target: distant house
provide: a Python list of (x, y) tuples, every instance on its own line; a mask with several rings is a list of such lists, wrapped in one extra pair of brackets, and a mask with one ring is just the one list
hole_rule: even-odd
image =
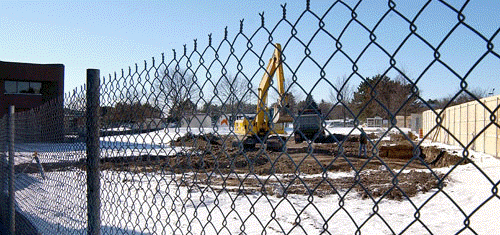
[(396, 126), (400, 128), (409, 128), (410, 126), (411, 120), (411, 116), (406, 116), (398, 115), (400, 116), (396, 116)]
[(380, 117), (377, 116), (373, 118), (367, 118), (367, 127), (383, 127), (383, 119)]
[[(422, 114), (417, 113), (413, 113), (409, 116), (396, 116), (397, 124), (398, 127), (403, 128), (410, 128), (413, 132), (417, 133), (420, 131), (418, 130), (422, 128)], [(406, 122), (405, 120), (406, 118)]]
[(37, 120), (37, 124), (40, 128), (40, 137), (47, 141), (59, 141), (63, 138), (64, 125), (62, 125), (64, 116), (63, 111), (64, 79), (64, 65), (60, 64), (39, 64), (8, 62), (0, 61), (0, 117), (8, 113), (9, 106), (14, 105), (16, 113), (30, 110), (50, 102), (50, 110), (43, 110), (47, 112), (41, 117), (32, 116)]

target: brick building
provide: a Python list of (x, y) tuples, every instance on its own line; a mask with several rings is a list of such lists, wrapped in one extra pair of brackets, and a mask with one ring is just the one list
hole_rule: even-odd
[[(40, 138), (33, 139), (33, 141), (42, 140), (49, 140), (45, 137), (50, 136), (50, 141), (60, 141), (63, 135), (63, 128), (61, 128), (63, 120), (63, 108), (64, 82), (64, 65), (60, 64), (36, 64), (26, 63), (6, 62), (0, 61), (0, 117), (8, 113), (9, 106), (14, 105), (16, 113), (21, 113), (40, 106), (49, 102), (51, 107), (31, 115), (31, 119), (26, 119), (26, 128), (32, 128), (31, 132), (36, 133)], [(22, 113), (19, 118), (23, 117)]]
[(60, 64), (36, 64), (24, 63), (6, 62), (0, 61), (0, 116), (7, 114), (9, 105), (15, 105), (16, 112), (25, 111), (41, 105), (46, 102), (63, 96), (64, 92), (64, 65)]

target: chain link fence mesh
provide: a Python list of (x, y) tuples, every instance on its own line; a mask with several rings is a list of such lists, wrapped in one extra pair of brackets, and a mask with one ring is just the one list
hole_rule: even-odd
[[(16, 229), (17, 233), (24, 234), (32, 234), (38, 232), (45, 234), (62, 234), (81, 233), (86, 230), (86, 175), (84, 169), (85, 150), (84, 133), (77, 133), (73, 130), (79, 126), (77, 120), (82, 120), (85, 113), (85, 100), (80, 98), (85, 96), (84, 90), (79, 91), (49, 102), (37, 108), (24, 112), (15, 113), (15, 176), (14, 174), (16, 209), (22, 213), (21, 219), (16, 218)], [(8, 132), (7, 126), (3, 126), (2, 131)], [(31, 222), (25, 224), (26, 220)], [(2, 142), (5, 147), (6, 142)]]
[[(427, 2), (411, 15), (391, 0), (373, 11), (376, 21), (362, 14), (363, 2), (336, 1), (323, 13), (313, 12), (307, 0), (305, 9), (295, 21), (286, 17), (286, 5), (282, 5), (282, 18), (274, 25), (268, 25), (262, 12), (260, 26), (253, 32), (245, 31), (241, 20), (240, 30), (231, 38), (227, 31), (219, 43), (210, 36), (207, 46), (202, 46), (195, 40), (192, 48), (185, 46), (183, 51), (117, 72), (101, 79), (100, 95), (100, 129), (101, 233), (109, 234), (392, 234), (495, 233), (498, 229), (500, 198), (497, 191), (500, 180), (498, 159), (469, 149), (473, 141), (454, 147), (432, 143), (432, 131), (440, 128), (457, 141), (454, 133), (442, 124), (443, 110), (462, 101), (481, 102), (479, 95), (468, 88), (468, 77), (486, 60), (492, 60), (496, 68), (500, 57), (493, 47), (499, 28), (486, 35), (464, 21), (468, 2), (458, 7), (448, 2)], [(68, 93), (65, 97), (30, 111), (16, 114), (16, 206), (42, 234), (78, 234), (87, 232), (87, 201), (85, 153), (85, 88)], [(459, 86), (459, 91), (440, 106), (422, 97), (420, 86), (437, 74), (433, 71), (436, 67), (450, 75)], [(470, 53), (478, 56), (471, 65), (459, 66), (448, 61), (442, 52), (452, 37), (465, 31), (484, 47)], [(426, 37), (426, 23), (419, 20), (433, 6), (456, 18), (440, 39)], [(418, 45), (417, 50), (424, 51), (427, 59), (419, 72), (410, 77), (398, 61), (409, 61), (399, 55), (400, 51), (408, 50), (409, 45)], [(435, 113), (434, 128), (426, 133), (421, 133), (400, 116), (421, 115), (427, 109)], [(476, 138), (490, 128), (499, 132), (498, 105), (493, 109), (483, 105), (489, 117), (489, 123), (475, 133)], [(377, 64), (379, 75), (366, 72), (372, 60), (387, 62)], [(1, 120), (2, 146), (6, 146), (5, 118)], [(364, 38), (352, 46), (348, 40), (354, 34)], [(279, 115), (290, 118), (289, 122), (274, 123)], [(285, 83), (276, 80), (282, 66)], [(277, 51), (279, 61), (268, 60)], [(277, 70), (269, 69), (268, 64), (276, 65)], [(344, 69), (340, 74), (335, 67)], [(245, 130), (241, 134), (238, 125)]]

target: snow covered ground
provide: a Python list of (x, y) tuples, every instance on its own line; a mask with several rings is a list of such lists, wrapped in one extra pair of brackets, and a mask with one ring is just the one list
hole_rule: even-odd
[[(435, 170), (449, 175), (446, 187), (419, 194), (410, 200), (362, 199), (358, 193), (352, 191), (323, 197), (312, 197), (290, 194), (285, 197), (267, 196), (260, 193), (242, 194), (217, 190), (222, 185), (206, 186), (180, 184), (187, 177), (166, 172), (140, 173), (109, 171), (101, 171), (102, 234), (124, 233), (131, 234), (199, 234), (203, 231), (207, 234), (260, 234), (264, 232), (268, 234), (317, 234), (327, 231), (332, 234), (354, 234), (358, 230), (363, 234), (390, 234), (394, 233), (417, 234), (454, 234), (463, 230), (463, 234), (497, 234), (500, 229), (500, 199), (498, 192), (500, 181), (500, 160), (485, 154), (469, 151), (474, 163), (453, 167), (441, 168)], [(37, 174), (17, 174), (16, 197), (19, 207), (43, 234), (86, 233), (86, 179), (84, 171), (74, 169), (62, 172), (48, 172), (44, 180)], [(121, 151), (158, 151), (165, 148), (164, 143), (185, 134), (187, 130), (167, 129), (147, 134), (112, 137), (103, 137), (102, 141), (109, 144), (109, 149), (103, 149), (102, 154), (117, 154)], [(46, 146), (47, 152), (41, 152), (54, 159), (79, 158), (85, 149), (65, 147), (65, 151), (55, 151), (55, 146)], [(333, 179), (353, 173), (329, 173), (328, 177)], [(441, 144), (436, 144), (452, 151), (463, 151), (458, 148)], [(137, 146), (134, 150), (125, 150), (130, 144)], [(28, 146), (19, 146), (28, 153)], [(423, 146), (435, 143), (424, 142)], [(36, 145), (30, 149), (38, 149)]]

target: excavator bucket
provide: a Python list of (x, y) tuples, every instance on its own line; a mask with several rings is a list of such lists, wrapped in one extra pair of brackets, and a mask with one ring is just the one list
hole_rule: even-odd
[(277, 105), (273, 107), (273, 122), (276, 123), (280, 123), (293, 122), (293, 118), (290, 114), (288, 108), (289, 107), (284, 107)]
[[(289, 108), (288, 95), (287, 93), (283, 95), (283, 101), (279, 100), (278, 100), (277, 104), (273, 108), (273, 122), (276, 123), (280, 123), (293, 122), (293, 117), (289, 114), (291, 114), (291, 112)], [(283, 104), (284, 105), (279, 105), (279, 104)]]

